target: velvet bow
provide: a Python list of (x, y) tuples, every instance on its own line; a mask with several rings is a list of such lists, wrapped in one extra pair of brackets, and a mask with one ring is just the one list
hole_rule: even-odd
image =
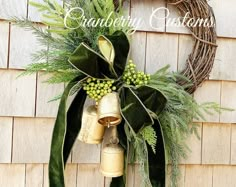
[(80, 71), (84, 74), (88, 76), (100, 79), (117, 79), (122, 76), (125, 69), (126, 64), (130, 46), (128, 39), (124, 33), (120, 31), (116, 31), (113, 35), (103, 36), (103, 35), (98, 38), (98, 45), (100, 54), (85, 44), (83, 43), (76, 49), (69, 59), (69, 61), (72, 65), (74, 67)]
[[(81, 75), (77, 77), (69, 83), (65, 89), (61, 99), (55, 124), (52, 137), (51, 149), (49, 165), (49, 177), (50, 187), (65, 187), (64, 174), (65, 165), (80, 130), (84, 104), (87, 96), (85, 91), (82, 88), (80, 82), (86, 78), (91, 77), (99, 79), (114, 79), (121, 82), (121, 86), (118, 91), (119, 92), (121, 113), (125, 122), (130, 124), (130, 125), (136, 133), (145, 125), (156, 125), (155, 129), (160, 136), (159, 146), (160, 151), (157, 153), (161, 155), (152, 155), (149, 163), (153, 165), (150, 168), (150, 178), (154, 183), (163, 184), (163, 178), (161, 178), (161, 183), (153, 174), (153, 168), (160, 168), (165, 172), (165, 166), (163, 169), (163, 162), (158, 162), (158, 158), (163, 158), (165, 157), (163, 145), (164, 145), (160, 127), (157, 121), (152, 118), (152, 113), (158, 116), (166, 105), (166, 99), (163, 94), (156, 89), (149, 87), (145, 85), (138, 88), (132, 86), (128, 86), (122, 83), (121, 78), (124, 72), (130, 48), (129, 41), (124, 32), (118, 31), (111, 35), (103, 36), (103, 35), (98, 38), (98, 51), (94, 50), (84, 43), (81, 43), (71, 56), (70, 56), (68, 61), (73, 67), (81, 72)], [(70, 106), (68, 112), (66, 109), (67, 100), (71, 91), (75, 86), (79, 87), (75, 97)], [(119, 126), (120, 138), (126, 141), (127, 143), (124, 131), (124, 122)], [(119, 178), (112, 181), (112, 186), (124, 186), (124, 181)], [(125, 142), (122, 146), (126, 147)]]

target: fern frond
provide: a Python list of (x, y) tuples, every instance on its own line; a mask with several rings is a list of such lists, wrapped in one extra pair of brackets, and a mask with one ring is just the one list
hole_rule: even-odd
[(144, 139), (150, 146), (152, 149), (154, 153), (156, 153), (156, 149), (157, 137), (156, 133), (153, 127), (151, 126), (147, 126), (143, 128), (140, 133)]

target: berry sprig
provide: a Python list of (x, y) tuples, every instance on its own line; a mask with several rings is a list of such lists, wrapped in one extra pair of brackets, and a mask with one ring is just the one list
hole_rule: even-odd
[(129, 62), (127, 66), (126, 67), (123, 77), (123, 81), (127, 84), (129, 85), (140, 86), (148, 84), (148, 83), (150, 79), (150, 75), (140, 71), (137, 71), (136, 66), (131, 59), (130, 61), (129, 59)]
[(89, 77), (84, 83), (83, 81), (83, 88), (86, 92), (89, 97), (93, 99), (97, 102), (98, 101), (104, 96), (107, 94), (113, 92), (111, 91), (116, 91), (116, 86), (112, 85), (116, 82), (113, 80), (102, 80), (94, 78)]

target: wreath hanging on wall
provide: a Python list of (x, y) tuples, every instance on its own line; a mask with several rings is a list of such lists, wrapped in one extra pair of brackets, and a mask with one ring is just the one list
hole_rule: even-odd
[[(49, 169), (49, 175), (50, 187), (64, 187), (64, 169), (71, 150), (77, 138), (84, 143), (97, 144), (102, 142), (105, 128), (113, 128), (110, 137), (110, 143), (103, 148), (101, 156), (101, 171), (104, 176), (113, 177), (111, 186), (123, 186), (127, 185), (126, 176), (128, 163), (139, 163), (142, 179), (142, 186), (165, 186), (166, 168), (168, 161), (172, 164), (171, 181), (171, 186), (176, 186), (179, 173), (178, 165), (181, 158), (186, 158), (188, 150), (186, 139), (193, 133), (197, 134), (197, 125), (192, 123), (192, 119), (204, 119), (204, 112), (215, 111), (219, 112), (220, 108), (217, 103), (206, 103), (199, 105), (190, 94), (208, 77), (213, 65), (216, 51), (216, 36), (215, 27), (194, 27), (189, 29), (195, 40), (193, 51), (188, 57), (186, 67), (182, 73), (168, 72), (169, 66), (164, 67), (152, 75), (137, 70), (135, 63), (129, 58), (130, 42), (127, 33), (131, 28), (128, 24), (124, 26), (96, 27), (77, 26), (81, 21), (81, 11), (74, 11), (64, 22), (68, 11), (77, 7), (83, 9), (84, 18), (105, 19), (112, 13), (111, 19), (115, 20), (123, 16), (121, 1), (105, 0), (93, 0), (89, 2), (84, 0), (71, 0), (62, 6), (55, 1), (45, 1), (41, 3), (30, 2), (42, 13), (43, 23), (49, 28), (43, 29), (28, 20), (16, 20), (17, 24), (32, 30), (46, 48), (34, 54), (34, 63), (28, 66), (25, 74), (43, 71), (52, 75), (47, 83), (67, 83), (64, 93), (53, 100), (60, 99), (60, 103), (53, 133), (50, 156)], [(206, 0), (193, 1), (189, 0), (166, 1), (177, 7), (181, 14), (190, 13), (190, 18), (212, 18), (215, 23), (213, 11)], [(84, 107), (86, 99), (93, 99), (95, 104), (88, 107)], [(74, 98), (67, 111), (67, 100), (72, 94)]]

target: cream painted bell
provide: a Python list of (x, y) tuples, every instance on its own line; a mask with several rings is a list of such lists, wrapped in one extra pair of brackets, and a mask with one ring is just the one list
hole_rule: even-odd
[[(118, 177), (123, 175), (124, 169), (124, 149), (117, 143), (119, 143), (119, 139), (116, 137), (112, 137), (110, 143), (105, 146), (102, 151), (101, 160), (100, 170), (103, 175), (107, 177)], [(111, 127), (114, 128), (115, 128), (116, 131), (116, 127)]]
[(78, 136), (78, 139), (83, 142), (89, 144), (99, 144), (102, 142), (104, 134), (105, 128), (105, 127), (98, 123), (97, 111), (96, 106), (92, 105), (84, 109), (82, 117), (82, 122), (81, 129)]
[(119, 124), (120, 124), (121, 120), (122, 120), (120, 112), (119, 99), (118, 93), (114, 92), (112, 92), (102, 97), (98, 104), (98, 122), (103, 125), (106, 126), (115, 126)]

